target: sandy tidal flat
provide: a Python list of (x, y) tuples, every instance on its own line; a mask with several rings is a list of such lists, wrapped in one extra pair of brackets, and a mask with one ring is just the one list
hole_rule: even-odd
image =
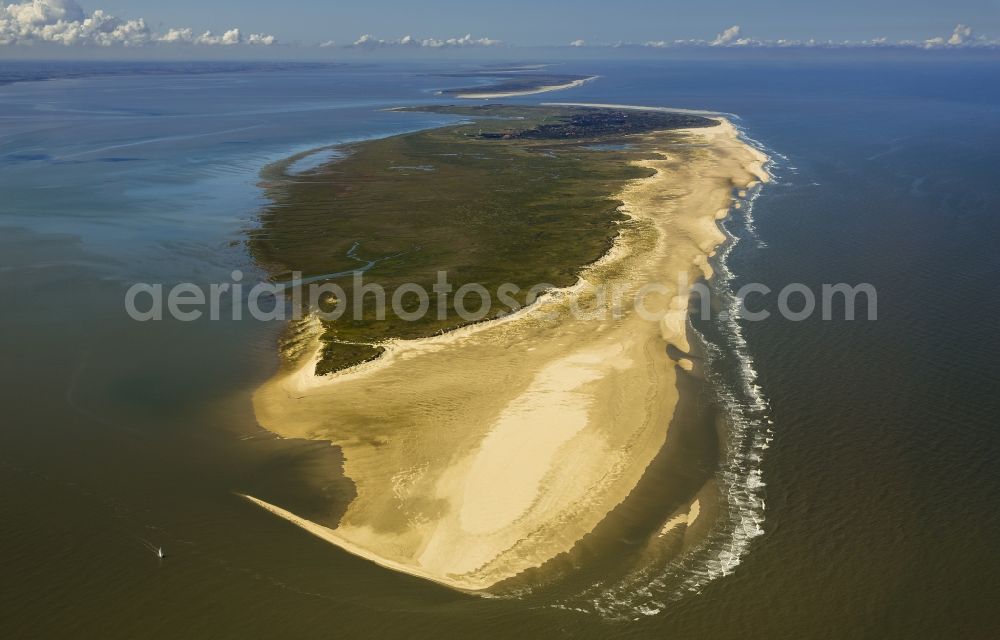
[[(254, 502), (339, 547), (387, 567), (461, 589), (481, 591), (569, 550), (631, 492), (663, 443), (678, 400), (676, 381), (688, 359), (672, 360), (666, 355), (668, 343), (686, 353), (688, 290), (679, 290), (678, 275), (711, 276), (708, 257), (725, 239), (717, 223), (733, 205), (733, 191), (767, 179), (764, 155), (741, 141), (735, 128), (725, 120), (717, 127), (650, 134), (635, 140), (636, 146), (658, 151), (660, 157), (639, 163), (656, 171), (652, 177), (632, 181), (617, 196), (632, 219), (623, 225), (613, 250), (583, 273), (579, 283), (504, 319), (475, 325), (431, 338), (391, 343), (382, 359), (322, 378), (313, 374), (319, 347), (318, 336), (294, 365), (287, 367), (257, 391), (253, 402), (260, 425), (282, 436), (326, 440), (343, 449), (346, 475), (356, 484), (357, 494), (336, 528), (327, 528), (252, 497)], [(590, 286), (616, 284), (629, 300), (648, 282), (664, 286), (646, 299), (647, 319), (626, 303), (619, 317), (586, 318), (573, 313), (571, 293), (579, 294), (576, 307), (589, 308), (599, 302)]]
[(531, 89), (521, 91), (497, 92), (492, 92), (486, 91), (480, 92), (460, 93), (455, 96), (464, 99), (495, 99), (531, 95), (574, 88), (581, 86), (597, 78), (598, 76), (592, 77), (575, 80), (567, 83), (552, 85), (545, 85)]

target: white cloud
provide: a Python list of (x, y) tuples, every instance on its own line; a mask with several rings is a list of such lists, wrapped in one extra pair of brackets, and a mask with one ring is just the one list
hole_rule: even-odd
[[(150, 29), (143, 18), (121, 19), (99, 9), (88, 13), (74, 0), (22, 0), (12, 4), (0, 5), (0, 45), (52, 43), (70, 46), (124, 47), (193, 45), (200, 46), (268, 46), (276, 44), (275, 36), (261, 33), (244, 34), (239, 28), (232, 28), (219, 34), (208, 31), (200, 33), (189, 27), (172, 27), (163, 31)], [(970, 26), (958, 24), (949, 35), (920, 40), (889, 41), (885, 38), (857, 41), (825, 41), (789, 39), (757, 40), (744, 37), (740, 25), (734, 25), (722, 31), (712, 40), (692, 39), (650, 41), (641, 46), (652, 48), (691, 47), (818, 47), (822, 48), (881, 47), (940, 49), (969, 48), (1000, 48), (1000, 40), (975, 34)], [(434, 49), (499, 46), (502, 42), (489, 38), (474, 38), (470, 35), (450, 38), (415, 38), (409, 35), (395, 40), (383, 40), (366, 33), (348, 47), (362, 49), (399, 48)], [(570, 43), (571, 48), (590, 46), (581, 38)], [(318, 45), (326, 49), (337, 45), (331, 40)], [(638, 46), (630, 43), (616, 43), (615, 47)]]
[(325, 42), (324, 42), (319, 45), (322, 48), (331, 48), (336, 46), (336, 42), (333, 40), (329, 40)]
[(960, 24), (958, 24), (955, 28), (951, 36), (948, 41), (948, 45), (957, 46), (962, 45), (970, 39), (972, 35), (972, 30), (970, 27)]
[(269, 46), (275, 43), (275, 36), (253, 33), (244, 36), (239, 28), (233, 28), (219, 35), (215, 35), (212, 31), (207, 31), (193, 40), (193, 44), (208, 45), (225, 45), (229, 46), (238, 44), (259, 45)]
[(81, 7), (73, 0), (50, 0), (46, 1), (34, 0), (35, 1), (6, 6), (6, 11), (12, 19), (23, 25), (42, 26), (48, 24), (53, 24), (59, 21), (70, 22), (82, 22), (86, 17)]
[(254, 33), (244, 36), (239, 28), (230, 29), (221, 34), (217, 35), (211, 31), (207, 31), (199, 35), (195, 35), (192, 29), (187, 28), (181, 29), (170, 29), (166, 34), (156, 37), (157, 42), (172, 44), (189, 44), (211, 46), (223, 45), (228, 46), (241, 44), (266, 46), (274, 44), (276, 40), (274, 36)]
[(737, 42), (740, 35), (741, 29), (739, 25), (735, 25), (726, 29), (718, 35), (714, 40), (710, 42), (710, 46), (725, 46), (733, 44)]
[(931, 38), (923, 42), (924, 48), (956, 47), (977, 46), (988, 46), (998, 44), (994, 41), (992, 41), (980, 36), (973, 36), (972, 28), (963, 24), (957, 24), (949, 38), (939, 37)]
[(738, 25), (734, 25), (720, 32), (713, 40), (695, 39), (681, 39), (670, 41), (663, 40), (653, 41), (648, 41), (641, 46), (652, 48), (691, 47), (711, 46), (714, 47), (749, 46), (763, 44), (758, 41), (739, 37), (741, 33), (741, 27)]
[(240, 44), (259, 45), (273, 45), (276, 41), (274, 36), (254, 33), (244, 37), (238, 28), (227, 31), (219, 37), (207, 32), (197, 37), (191, 28), (170, 28), (164, 33), (157, 33), (150, 29), (142, 18), (128, 20), (120, 19), (101, 10), (87, 14), (75, 0), (28, 0), (16, 4), (0, 5), (0, 45), (47, 43), (54, 43), (69, 46), (121, 46), (132, 47), (158, 43), (169, 44), (232, 45)]
[(178, 28), (170, 28), (168, 32), (159, 37), (159, 41), (166, 43), (193, 43), (194, 37), (192, 29), (188, 28), (176, 29)]
[(362, 34), (351, 46), (359, 48), (375, 48), (385, 43), (385, 41), (376, 39), (372, 34)]
[[(884, 37), (858, 41), (845, 40), (839, 41), (826, 41), (789, 39), (759, 40), (743, 37), (741, 29), (737, 24), (722, 31), (712, 41), (695, 39), (667, 41), (663, 40), (646, 42), (642, 46), (650, 48), (693, 47), (709, 46), (716, 47), (785, 47), (828, 48), (872, 48), (876, 47), (917, 48), (935, 49), (940, 48), (1000, 47), (1000, 40), (992, 39), (979, 35), (974, 35), (972, 30), (968, 25), (958, 24), (949, 36), (932, 38), (922, 41), (905, 40), (891, 41)], [(623, 46), (620, 43), (612, 46)]]
[(386, 40), (377, 38), (371, 34), (363, 34), (350, 47), (370, 50), (382, 48), (397, 47), (428, 48), (434, 49), (456, 47), (488, 47), (501, 45), (501, 41), (488, 38), (481, 38), (475, 39), (469, 34), (456, 38), (440, 39), (432, 38), (418, 39), (408, 35), (396, 40)]
[(276, 43), (276, 37), (272, 35), (267, 34), (251, 33), (246, 37), (245, 42), (250, 45), (257, 45), (270, 46)]
[(452, 38), (441, 40), (432, 38), (421, 40), (419, 46), (424, 47), (437, 48), (444, 47), (467, 47), (465, 46), (484, 47), (496, 46), (502, 43), (500, 41), (488, 38), (473, 39), (470, 33), (460, 38)]

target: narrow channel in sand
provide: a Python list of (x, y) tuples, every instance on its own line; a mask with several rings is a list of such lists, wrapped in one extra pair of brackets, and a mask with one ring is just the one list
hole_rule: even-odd
[[(326, 440), (343, 449), (346, 475), (356, 484), (357, 495), (336, 528), (324, 527), (248, 495), (255, 503), (344, 549), (390, 568), (465, 590), (483, 590), (569, 550), (631, 492), (663, 443), (678, 400), (676, 380), (691, 363), (667, 357), (668, 343), (686, 353), (688, 290), (680, 290), (679, 274), (687, 274), (689, 282), (712, 274), (707, 259), (726, 238), (717, 225), (733, 205), (733, 191), (767, 179), (764, 155), (741, 140), (734, 126), (724, 120), (716, 127), (640, 135), (633, 145), (659, 152), (659, 158), (638, 163), (657, 172), (650, 177), (632, 181), (617, 196), (629, 216), (611, 252), (586, 270), (575, 288), (577, 310), (596, 304), (591, 286), (616, 284), (626, 301), (618, 317), (581, 318), (566, 290), (545, 297), (533, 306), (500, 320), (473, 325), (437, 337), (391, 343), (382, 358), (357, 368), (322, 377), (312, 374), (318, 353), (318, 335), (296, 366), (284, 369), (255, 393), (254, 406), (260, 424), (280, 436)], [(637, 313), (630, 301), (649, 282), (663, 287), (645, 298), (646, 314)]]

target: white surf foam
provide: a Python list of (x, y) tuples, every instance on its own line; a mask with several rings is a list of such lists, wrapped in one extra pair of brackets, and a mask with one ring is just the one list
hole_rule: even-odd
[[(735, 276), (729, 266), (729, 259), (742, 237), (752, 238), (758, 247), (767, 246), (760, 238), (754, 223), (752, 207), (763, 187), (759, 184), (747, 193), (746, 206), (721, 225), (729, 240), (721, 247), (715, 262), (714, 290), (724, 304), (725, 312), (716, 318), (714, 327), (720, 336), (722, 344), (715, 344), (691, 326), (692, 331), (704, 348), (706, 375), (714, 388), (728, 425), (725, 453), (715, 478), (720, 492), (719, 514), (711, 531), (697, 547), (672, 560), (640, 567), (620, 580), (593, 585), (575, 598), (559, 605), (586, 609), (603, 617), (619, 619), (638, 619), (659, 613), (669, 608), (669, 603), (701, 590), (710, 582), (734, 572), (748, 552), (753, 540), (764, 534), (766, 485), (761, 466), (773, 435), (770, 405), (761, 387), (740, 321), (740, 305), (732, 286)], [(776, 160), (788, 159), (746, 136), (741, 130), (742, 137), (771, 158), (765, 168), (773, 177)], [(742, 231), (734, 234), (728, 227), (742, 223)]]

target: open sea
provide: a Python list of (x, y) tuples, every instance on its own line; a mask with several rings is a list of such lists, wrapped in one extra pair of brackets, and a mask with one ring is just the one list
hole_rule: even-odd
[[(777, 292), (789, 284), (871, 284), (877, 292), (877, 320), (815, 317), (797, 323), (777, 315), (775, 294), (750, 305), (773, 313), (765, 322), (714, 321), (701, 327), (713, 353), (716, 400), (728, 410), (716, 479), (730, 495), (728, 512), (705, 543), (676, 563), (603, 581), (589, 574), (555, 592), (493, 599), (467, 595), (377, 567), (320, 541), (233, 495), (257, 491), (342, 509), (351, 495), (335, 446), (277, 438), (256, 426), (249, 396), (277, 367), (280, 324), (244, 320), (136, 323), (124, 313), (123, 293), (133, 282), (226, 282), (235, 268), (262, 278), (245, 248), (246, 235), (265, 204), (258, 181), (263, 166), (301, 151), (454, 122), (452, 116), (384, 111), (390, 107), (442, 101), (433, 91), (469, 81), (439, 76), (457, 64), (0, 63), (0, 636), (135, 638), (353, 637), (604, 638), (1000, 638), (1000, 59), (995, 54), (833, 52), (798, 57), (754, 52), (703, 58), (573, 61), (553, 69), (601, 77), (579, 88), (509, 101), (610, 103), (723, 111), (772, 158), (773, 181), (725, 224), (732, 240), (716, 259), (719, 300), (751, 281)], [(160, 562), (150, 549), (163, 545), (170, 557)]]

